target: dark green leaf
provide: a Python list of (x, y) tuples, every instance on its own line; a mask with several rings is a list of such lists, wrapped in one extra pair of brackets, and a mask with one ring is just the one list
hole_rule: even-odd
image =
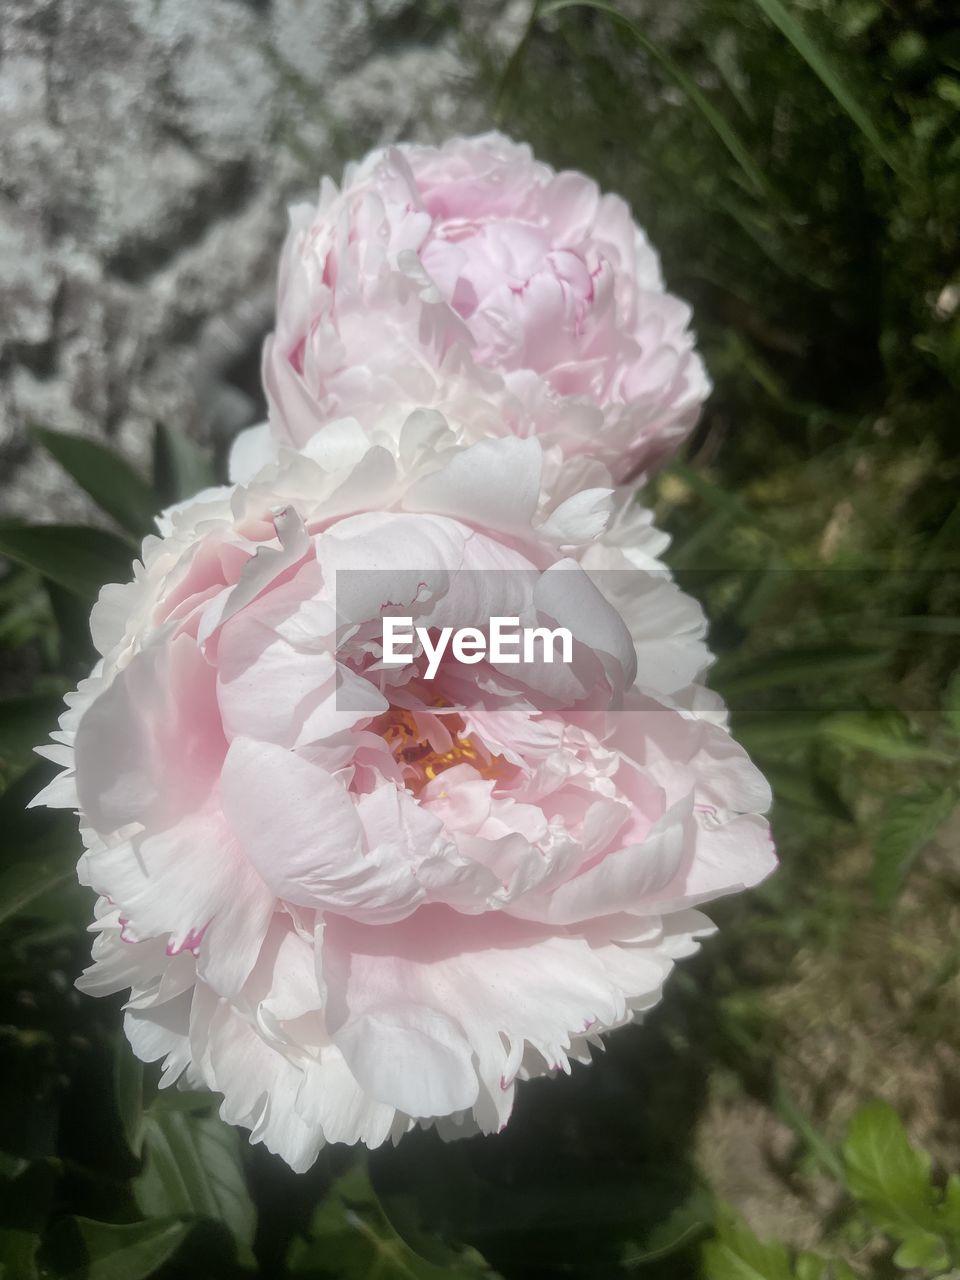
[(134, 1183), (134, 1194), (141, 1211), (148, 1216), (178, 1215), (210, 1218), (223, 1223), (243, 1249), (250, 1251), (256, 1227), (256, 1212), (245, 1182), (241, 1156), (241, 1137), (238, 1130), (226, 1124), (217, 1115), (197, 1116), (178, 1111), (163, 1111), (150, 1107), (143, 1119), (143, 1170)]
[(362, 1165), (358, 1164), (335, 1182), (313, 1216), (307, 1239), (298, 1239), (292, 1244), (287, 1261), (289, 1270), (296, 1277), (329, 1276), (342, 1280), (364, 1280), (375, 1275), (381, 1280), (473, 1280), (490, 1274), (482, 1258), (471, 1250), (467, 1254), (451, 1255), (449, 1263), (439, 1265), (415, 1253), (396, 1232), (387, 1218)]
[(953, 787), (929, 789), (922, 793), (895, 798), (888, 806), (873, 841), (873, 887), (878, 904), (887, 908), (894, 902), (911, 867), (922, 850), (952, 813), (958, 802), (958, 795)]
[(190, 1229), (191, 1224), (174, 1217), (169, 1217), (128, 1224), (109, 1224), (78, 1217), (74, 1220), (82, 1238), (88, 1261), (86, 1265), (68, 1280), (143, 1280), (151, 1275), (177, 1251)]
[(156, 494), (122, 456), (112, 449), (78, 435), (37, 428), (33, 433), (44, 447), (93, 499), (102, 510), (114, 518), (120, 526), (139, 539), (153, 529), (153, 516), (159, 505)]
[(163, 507), (190, 497), (197, 492), (216, 483), (211, 462), (205, 451), (184, 433), (162, 424), (157, 426), (154, 444), (154, 487)]
[(114, 1095), (124, 1137), (132, 1154), (139, 1157), (143, 1138), (143, 1065), (134, 1054), (124, 1035), (117, 1034), (114, 1056)]
[(109, 582), (125, 582), (131, 579), (133, 557), (130, 547), (114, 535), (98, 529), (81, 526), (53, 525), (31, 526), (3, 522), (0, 526), (0, 554), (37, 571), (44, 577), (78, 594), (91, 599), (97, 595), (102, 585)]

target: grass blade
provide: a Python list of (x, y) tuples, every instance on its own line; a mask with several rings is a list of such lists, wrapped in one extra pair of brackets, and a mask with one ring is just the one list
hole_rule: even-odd
[(849, 87), (843, 75), (820, 46), (811, 38), (800, 22), (780, 0), (753, 0), (753, 2), (781, 32), (833, 96), (871, 145), (878, 156), (894, 171), (898, 170), (897, 160), (866, 109)]
[(775, 199), (775, 194), (768, 179), (752, 157), (747, 146), (737, 131), (713, 105), (693, 80), (633, 21), (604, 0), (554, 0), (540, 8), (538, 15), (540, 19), (574, 8), (587, 8), (605, 15), (623, 26), (647, 54), (656, 61), (697, 109), (738, 164), (756, 194)]

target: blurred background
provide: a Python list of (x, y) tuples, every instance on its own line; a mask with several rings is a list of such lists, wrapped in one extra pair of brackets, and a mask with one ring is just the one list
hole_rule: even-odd
[[(954, 3), (922, 0), (676, 0), (671, 5), (422, 0), (4, 0), (0, 9), (0, 1106), (0, 1275), (127, 1280), (143, 1277), (649, 1277), (653, 1280), (837, 1280), (960, 1275), (960, 1129), (960, 676), (960, 450), (960, 17)], [(668, 561), (711, 616), (716, 685), (731, 705), (735, 730), (773, 781), (781, 872), (757, 892), (712, 911), (723, 931), (672, 978), (665, 1002), (642, 1026), (616, 1033), (594, 1066), (523, 1090), (506, 1134), (447, 1145), (424, 1133), (368, 1157), (333, 1148), (302, 1178), (222, 1125), (204, 1095), (161, 1096), (118, 1037), (121, 1001), (81, 998), (71, 987), (89, 954), (90, 895), (74, 883), (77, 832), (54, 815), (22, 811), (49, 773), (31, 754), (92, 657), (85, 619), (100, 583), (122, 575), (155, 508), (218, 474), (231, 435), (260, 418), (259, 347), (269, 327), (286, 204), (375, 144), (496, 127), (627, 197), (661, 254), (669, 288), (690, 301), (715, 390), (694, 440), (643, 492), (674, 539)]]

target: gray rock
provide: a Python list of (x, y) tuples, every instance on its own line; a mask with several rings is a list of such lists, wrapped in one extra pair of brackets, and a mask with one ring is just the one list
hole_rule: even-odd
[(260, 415), (259, 346), (271, 322), (275, 270), (290, 199), (313, 193), (324, 170), (338, 174), (345, 160), (398, 136), (434, 138), (487, 124), (458, 52), (464, 30), (475, 36), (496, 20), (497, 37), (508, 43), (519, 29), (526, 4), (475, 0), (454, 24), (438, 4), (393, 0), (4, 0), (0, 34), (0, 515), (41, 520), (90, 517), (84, 499), (51, 461), (30, 447), (27, 427), (36, 424), (114, 441), (132, 461), (146, 466), (154, 423), (163, 419), (206, 441), (219, 442)]

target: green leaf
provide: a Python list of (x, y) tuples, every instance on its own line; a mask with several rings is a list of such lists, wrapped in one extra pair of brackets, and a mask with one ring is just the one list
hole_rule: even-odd
[(256, 1211), (246, 1186), (241, 1158), (242, 1145), (239, 1132), (215, 1116), (197, 1116), (178, 1111), (162, 1111), (150, 1107), (143, 1118), (143, 1168), (133, 1184), (135, 1198), (142, 1212), (149, 1217), (176, 1215), (209, 1218), (223, 1223), (247, 1255), (252, 1244), (256, 1226)]
[(912, 1243), (920, 1253), (927, 1248), (922, 1239), (930, 1234), (938, 1235), (941, 1222), (938, 1210), (939, 1193), (930, 1180), (930, 1156), (911, 1145), (895, 1110), (886, 1103), (876, 1102), (861, 1108), (851, 1120), (843, 1147), (847, 1186), (877, 1227), (895, 1239)]
[(779, 29), (844, 110), (871, 145), (879, 157), (895, 172), (898, 168), (897, 158), (880, 133), (869, 113), (851, 90), (849, 76), (836, 67), (826, 53), (809, 35), (801, 23), (780, 0), (752, 0)]
[(913, 1270), (919, 1268), (938, 1274), (945, 1270), (949, 1265), (949, 1254), (943, 1239), (936, 1234), (920, 1230), (908, 1236), (894, 1254), (894, 1263), (903, 1270)]
[(163, 506), (191, 497), (197, 492), (216, 483), (211, 462), (206, 452), (186, 435), (160, 423), (156, 429), (153, 460), (154, 486)]
[(81, 1235), (88, 1260), (86, 1265), (71, 1275), (67, 1280), (143, 1280), (151, 1275), (176, 1252), (191, 1228), (191, 1224), (172, 1217), (128, 1224), (109, 1224), (78, 1217), (73, 1220)]
[(116, 536), (102, 530), (83, 526), (51, 525), (30, 526), (5, 522), (0, 524), (0, 554), (39, 572), (42, 576), (84, 597), (94, 598), (104, 583), (130, 580), (132, 573), (132, 555), (130, 547)]
[(143, 1139), (143, 1067), (141, 1062), (134, 1054), (125, 1036), (117, 1034), (114, 1055), (114, 1098), (123, 1133), (128, 1147), (134, 1156), (139, 1156)]
[(554, 0), (538, 10), (541, 19), (571, 8), (587, 8), (601, 13), (622, 25), (644, 51), (658, 63), (700, 113), (740, 167), (755, 192), (775, 199), (769, 180), (754, 160), (749, 149), (737, 131), (713, 105), (699, 87), (663, 49), (646, 35), (638, 25), (612, 5), (599, 0)]
[(702, 1253), (704, 1280), (795, 1280), (786, 1247), (777, 1242), (762, 1242), (738, 1219), (728, 1210), (723, 1209), (717, 1215), (717, 1238), (704, 1244)]
[(876, 900), (880, 906), (890, 907), (896, 899), (907, 875), (917, 857), (952, 813), (959, 800), (955, 787), (930, 788), (924, 792), (895, 798), (888, 806), (873, 841), (873, 887)]
[(439, 1265), (415, 1253), (396, 1232), (387, 1217), (362, 1165), (358, 1164), (335, 1182), (313, 1215), (307, 1238), (295, 1240), (288, 1253), (287, 1264), (293, 1276), (331, 1276), (343, 1280), (363, 1280), (375, 1276), (380, 1280), (472, 1280), (490, 1274), (482, 1258), (473, 1251), (461, 1255), (450, 1253), (449, 1264)]
[(90, 496), (102, 510), (114, 518), (120, 526), (139, 539), (153, 529), (153, 516), (159, 505), (156, 494), (122, 456), (114, 450), (75, 434), (35, 428), (33, 433), (40, 443)]

